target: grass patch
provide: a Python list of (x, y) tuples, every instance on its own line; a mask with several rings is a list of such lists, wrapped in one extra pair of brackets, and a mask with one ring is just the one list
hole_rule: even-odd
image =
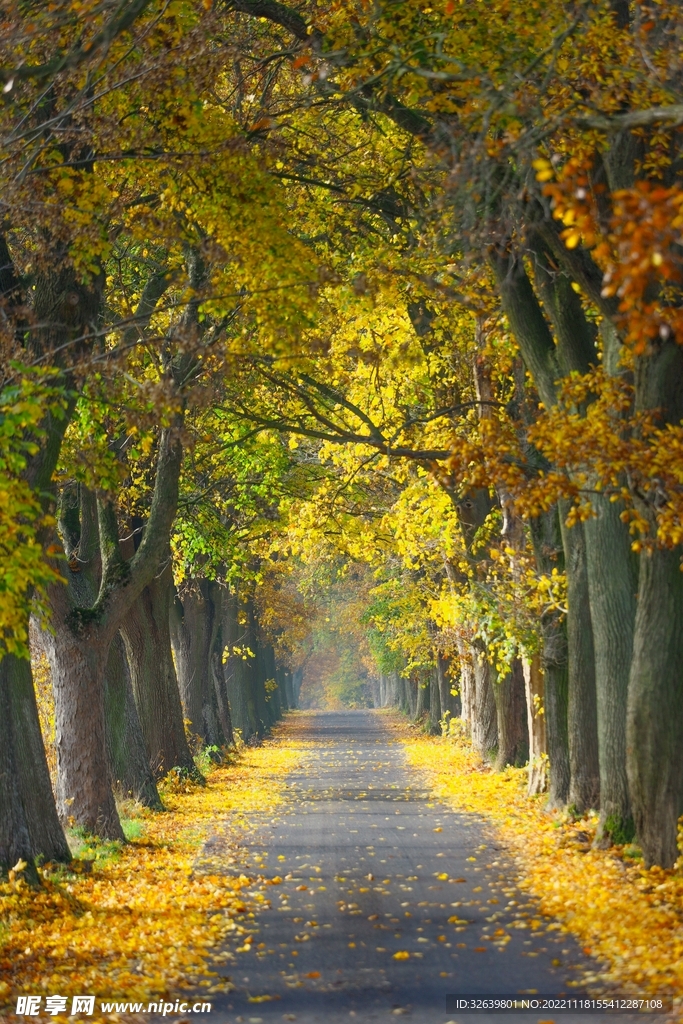
[(101, 867), (116, 862), (120, 857), (123, 845), (120, 841), (112, 841), (102, 840), (81, 828), (77, 827), (66, 829), (66, 836), (72, 855), (74, 859), (96, 863)]
[(123, 832), (127, 841), (132, 841), (141, 839), (145, 833), (145, 827), (143, 822), (138, 819), (133, 819), (122, 817), (120, 819)]

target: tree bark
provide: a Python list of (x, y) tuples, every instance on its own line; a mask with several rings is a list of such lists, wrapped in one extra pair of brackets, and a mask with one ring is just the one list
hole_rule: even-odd
[(247, 604), (247, 612), (248, 646), (255, 656), (248, 661), (248, 676), (256, 714), (258, 738), (262, 739), (266, 734), (271, 724), (271, 711), (265, 688), (266, 677), (266, 663), (265, 652), (259, 641), (258, 628), (253, 601), (250, 599)]
[(523, 659), (522, 664), (524, 676), (528, 722), (529, 750), (529, 779), (527, 793), (531, 796), (545, 792), (547, 787), (547, 755), (544, 702), (544, 682), (540, 656), (536, 653), (531, 660)]
[(471, 648), (464, 643), (459, 643), (460, 679), (461, 714), (471, 738), (473, 734), (474, 710), (476, 687), (473, 658)]
[(242, 741), (246, 742), (257, 733), (257, 723), (256, 710), (250, 684), (250, 674), (249, 661), (253, 659), (245, 652), (248, 645), (248, 631), (245, 625), (238, 621), (243, 612), (237, 593), (224, 594), (222, 615), (223, 625), (223, 644), (228, 651), (223, 669), (225, 684), (228, 696), (233, 726), (238, 732)]
[(415, 721), (421, 721), (428, 715), (430, 708), (429, 704), (430, 694), (430, 683), (429, 676), (426, 680), (417, 676), (415, 679), (415, 692), (416, 696), (415, 711), (414, 717)]
[(67, 569), (67, 586), (56, 584), (50, 588), (51, 630), (42, 634), (50, 666), (55, 706), (57, 769), (56, 803), (60, 819), (107, 839), (124, 841), (114, 797), (112, 773), (106, 745), (105, 678), (110, 642), (98, 634), (85, 636), (74, 630), (72, 620), (75, 607), (91, 605), (98, 586), (97, 575), (100, 564), (97, 537), (96, 501), (92, 492), (80, 487), (74, 509), (76, 515), (75, 532), (70, 533), (71, 524), (64, 512), (64, 501), (69, 495), (63, 493), (60, 508), (60, 526), (65, 552), (69, 558), (78, 553), (78, 568)]
[(282, 666), (276, 667), (275, 678), (277, 684), (280, 692), (281, 711), (285, 712), (289, 710), (289, 696), (287, 682), (287, 672)]
[(190, 733), (198, 736), (203, 744), (220, 748), (231, 741), (225, 730), (231, 735), (229, 711), (223, 678), (221, 641), (222, 629), (219, 586), (206, 579), (194, 579), (184, 588), (182, 599), (177, 595), (170, 608), (171, 637), (182, 704)]
[(46, 647), (51, 670), (55, 705), (56, 743), (58, 775), (56, 799), (60, 819), (106, 839), (125, 841), (114, 798), (105, 741), (104, 677), (109, 645), (80, 639), (70, 627), (69, 617), (72, 610), (66, 587), (62, 587), (51, 594), (52, 634), (46, 634)]
[(104, 677), (105, 727), (106, 747), (114, 791), (117, 796), (133, 798), (153, 810), (163, 810), (163, 805), (159, 796), (147, 753), (134, 697), (124, 643), (121, 635), (117, 633), (111, 645)]
[[(627, 713), (627, 762), (635, 822), (646, 865), (672, 866), (677, 856), (677, 824), (683, 809), (683, 605), (682, 547), (671, 550), (656, 548), (650, 554), (644, 549), (640, 555), (640, 573)], [(678, 425), (683, 419), (683, 353), (679, 339), (670, 338), (664, 342), (651, 343), (650, 351), (637, 359), (635, 371), (636, 409), (656, 412), (660, 425), (667, 423)], [(651, 538), (656, 535), (656, 507), (639, 496), (640, 511), (649, 521)]]
[(627, 526), (620, 519), (621, 504), (611, 502), (605, 496), (597, 496), (593, 503), (595, 516), (584, 523), (586, 541), (588, 582), (595, 651), (598, 738), (600, 763), (600, 822), (597, 843), (624, 842), (633, 838), (634, 829), (626, 768), (626, 717), (628, 686), (632, 655), (636, 607), (637, 571), (635, 559), (630, 549), (630, 539)]
[[(150, 806), (159, 809), (161, 804), (146, 758), (137, 714), (132, 698), (125, 655), (118, 634), (109, 648), (99, 635), (89, 637), (85, 644), (74, 630), (71, 619), (75, 608), (91, 605), (98, 590), (99, 556), (96, 501), (93, 493), (82, 487), (66, 488), (61, 497), (59, 525), (65, 551), (69, 558), (66, 588), (59, 584), (51, 589), (52, 625), (55, 633), (44, 632), (43, 639), (51, 666), (57, 728), (58, 808), (63, 821), (71, 820), (88, 831), (97, 831), (105, 837), (121, 839), (112, 786), (117, 783), (121, 792), (132, 793)], [(98, 748), (93, 754), (89, 771), (80, 770), (85, 735)], [(88, 706), (86, 718), (72, 708), (72, 699), (77, 699), (79, 706)], [(76, 556), (77, 569), (70, 563)]]
[(438, 670), (436, 666), (430, 671), (429, 684), (429, 732), (433, 735), (439, 735), (441, 732), (441, 720), (443, 716), (442, 712)]
[[(552, 609), (541, 616), (541, 634), (542, 638), (541, 665), (544, 677), (546, 739), (549, 761), (549, 806), (562, 807), (568, 802), (570, 786), (570, 770), (568, 732), (568, 649), (566, 623), (559, 611)], [(530, 521), (530, 530), (536, 563), (540, 572), (549, 573), (555, 568), (562, 569), (564, 552), (560, 537), (560, 527), (557, 509), (553, 508), (541, 516)]]
[(486, 761), (493, 762), (497, 756), (498, 744), (497, 712), (493, 687), (493, 670), (487, 659), (478, 657), (475, 653), (473, 668), (473, 689), (471, 733), (473, 747)]
[(595, 660), (588, 582), (585, 537), (582, 523), (567, 529), (565, 522), (567, 509), (561, 504), (560, 511), (567, 583), (567, 615), (566, 619), (568, 658), (568, 736), (570, 771), (569, 804), (578, 814), (600, 806), (600, 771), (598, 738)]
[(411, 689), (409, 680), (402, 675), (397, 675), (399, 699), (399, 710), (408, 717), (412, 717)]
[(303, 680), (303, 675), (304, 669), (301, 667), (295, 670), (292, 675), (292, 681), (294, 702), (293, 705), (296, 709), (298, 707), (301, 688)]
[(262, 651), (265, 698), (268, 710), (269, 725), (273, 725), (282, 718), (282, 712), (280, 690), (277, 684), (275, 657), (272, 645), (268, 644), (260, 647)]
[(173, 585), (169, 551), (164, 569), (147, 585), (129, 610), (121, 624), (121, 630), (129, 663), (133, 691), (150, 764), (156, 777), (160, 777), (174, 768), (179, 768), (193, 775), (197, 774), (184, 730), (183, 712), (171, 650), (170, 629), (170, 609), (173, 596)]
[(683, 811), (683, 582), (680, 550), (656, 550), (641, 553), (634, 649), (629, 688), (627, 726), (627, 765), (637, 836), (642, 849), (646, 867), (655, 865), (670, 869), (678, 858), (677, 835), (678, 819)]
[[(26, 811), (19, 787), (21, 777), (16, 759), (12, 710), (10, 702), (11, 674), (4, 663), (13, 655), (6, 655), (0, 665), (0, 870), (7, 871), (20, 861), (25, 861), (29, 867), (32, 882), (37, 879), (34, 862), (35, 851), (29, 831)], [(61, 833), (65, 847), (67, 842)]]
[(542, 624), (543, 648), (541, 659), (544, 682), (546, 725), (546, 739), (549, 761), (549, 805), (556, 807), (564, 807), (568, 801), (570, 785), (570, 769), (568, 745), (568, 667), (566, 629), (558, 614), (553, 613), (543, 617)]
[(414, 722), (417, 718), (417, 713), (419, 697), (418, 691), (419, 685), (417, 681), (412, 677), (406, 677), (405, 682), (407, 696), (409, 709), (409, 716)]
[(294, 710), (296, 707), (296, 700), (294, 694), (293, 675), (290, 669), (284, 669), (283, 673), (285, 690), (287, 695), (287, 700), (288, 710)]
[(223, 611), (223, 603), (227, 595), (227, 589), (214, 580), (209, 582), (208, 596), (213, 609), (209, 654), (210, 672), (210, 681), (212, 688), (212, 698), (209, 705), (217, 718), (216, 729), (216, 736), (222, 735), (224, 743), (233, 747), (235, 740), (228, 691), (225, 675), (223, 660), (226, 643), (224, 636), (225, 623)]
[(460, 717), (462, 713), (461, 696), (454, 696), (451, 692), (452, 685), (449, 674), (449, 669), (450, 665), (449, 660), (438, 654), (436, 667), (440, 698), (441, 712), (442, 716), (448, 711), (453, 717)]
[(29, 866), (29, 877), (35, 877), (33, 859), (40, 855), (47, 861), (70, 862), (71, 854), (55, 806), (36, 704), (30, 661), (7, 653), (0, 661), (0, 869), (10, 869), (22, 858)]
[(204, 711), (206, 700), (209, 650), (210, 618), (206, 606), (206, 596), (203, 592), (207, 582), (195, 579), (188, 582), (184, 589), (182, 600), (176, 592), (170, 608), (170, 632), (179, 690), (188, 732), (204, 741), (205, 726)]
[(514, 659), (510, 671), (493, 682), (493, 688), (497, 717), (498, 748), (495, 763), (495, 770), (502, 771), (507, 765), (520, 766), (527, 763), (529, 755), (528, 725), (524, 677), (522, 665), (519, 659)]

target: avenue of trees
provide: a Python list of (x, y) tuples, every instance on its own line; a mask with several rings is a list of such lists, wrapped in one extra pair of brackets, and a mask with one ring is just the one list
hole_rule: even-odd
[[(529, 762), (529, 789), (577, 815), (600, 809), (599, 844), (638, 842), (647, 865), (673, 866), (683, 805), (683, 63), (681, 6), (660, 1), (462, 0), (304, 0), (75, 0), (53, 3), (2, 3), (0, 255), (0, 866), (70, 858), (64, 829), (77, 827), (106, 839), (123, 839), (116, 800), (129, 795), (159, 810), (158, 780), (171, 769), (201, 779), (192, 756), (199, 742), (214, 753), (261, 736), (298, 700), (304, 674), (322, 670), (321, 651), (335, 650), (333, 693), (347, 702), (397, 705), (434, 732), (454, 722), (496, 768)], [(31, 672), (40, 651), (49, 663), (56, 729), (56, 778), (50, 778)]]

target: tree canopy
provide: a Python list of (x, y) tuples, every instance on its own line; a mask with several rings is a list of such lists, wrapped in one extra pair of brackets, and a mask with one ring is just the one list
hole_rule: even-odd
[[(533, 0), (341, 2), (77, 0), (62, 4), (4, 3), (0, 47), (2, 180), (0, 258), (0, 651), (1, 747), (13, 788), (0, 799), (0, 865), (66, 855), (62, 827), (69, 823), (118, 839), (117, 782), (157, 803), (156, 780), (175, 766), (194, 774), (192, 736), (215, 749), (262, 733), (322, 675), (331, 702), (399, 705), (434, 731), (460, 717), (476, 749), (499, 767), (529, 761), (531, 790), (547, 788), (550, 805), (600, 811), (600, 843), (639, 841), (647, 864), (673, 865), (683, 796), (683, 574), (683, 416), (681, 11), (677, 3), (617, 0), (575, 4)], [(56, 807), (52, 795), (28, 662), (30, 616), (50, 661), (57, 722)], [(41, 796), (29, 800), (29, 773), (38, 764)], [(21, 721), (31, 721), (31, 740), (20, 745)]]

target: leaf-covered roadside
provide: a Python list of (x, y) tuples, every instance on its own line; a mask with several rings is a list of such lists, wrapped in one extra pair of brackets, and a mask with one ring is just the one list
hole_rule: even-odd
[[(87, 994), (103, 998), (148, 1001), (172, 992), (201, 988), (206, 994), (226, 990), (231, 982), (217, 976), (216, 966), (230, 960), (232, 954), (221, 950), (227, 936), (248, 933), (248, 920), (254, 916), (241, 891), (255, 879), (211, 872), (211, 861), (198, 857), (207, 834), (229, 813), (234, 824), (228, 841), (239, 847), (242, 834), (241, 816), (279, 801), (277, 779), (299, 759), (300, 748), (290, 743), (286, 747), (275, 738), (259, 749), (245, 748), (236, 763), (213, 768), (205, 786), (168, 782), (163, 796), (167, 812), (147, 815), (132, 825), (141, 835), (124, 846), (109, 843), (98, 848), (84, 846), (69, 869), (56, 873), (49, 864), (41, 871), (41, 888), (30, 888), (18, 873), (0, 886), (0, 1013), (13, 1007), (18, 994), (69, 996)], [(268, 879), (261, 897), (266, 900)]]
[(673, 870), (645, 869), (634, 847), (592, 848), (598, 817), (590, 814), (577, 822), (565, 813), (547, 813), (543, 807), (545, 796), (531, 798), (526, 795), (527, 768), (507, 768), (500, 774), (487, 767), (464, 739), (417, 737), (400, 726), (408, 762), (425, 773), (435, 793), (460, 810), (477, 813), (494, 824), (516, 860), (520, 873), (518, 886), (538, 899), (542, 913), (558, 921), (581, 942), (585, 952), (601, 964), (598, 970), (583, 975), (582, 982), (599, 992), (612, 991), (643, 996), (672, 995), (680, 1013), (683, 984), (683, 856)]

